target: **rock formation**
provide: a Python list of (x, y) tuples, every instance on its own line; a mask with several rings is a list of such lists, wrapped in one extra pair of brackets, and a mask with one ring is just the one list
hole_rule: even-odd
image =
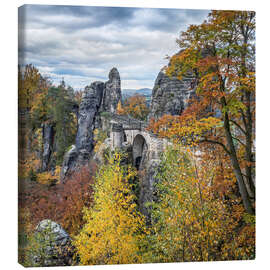
[(181, 114), (183, 110), (187, 107), (190, 97), (195, 96), (195, 89), (192, 85), (194, 81), (194, 77), (190, 76), (185, 76), (181, 81), (175, 77), (170, 77), (166, 75), (163, 71), (160, 71), (156, 79), (152, 92), (152, 96), (151, 100), (150, 111), (148, 119), (154, 118), (158, 118), (165, 114), (177, 115)]
[(154, 160), (145, 160), (144, 162), (144, 166), (140, 169), (144, 171), (145, 173), (141, 175), (142, 179), (140, 182), (139, 206), (140, 211), (147, 217), (147, 221), (150, 221), (151, 216), (150, 213), (151, 206), (149, 206), (149, 203), (151, 203), (157, 199), (156, 196), (156, 185), (158, 181), (158, 177), (157, 177), (160, 164), (160, 160)]
[(117, 105), (120, 100), (121, 102), (122, 97), (121, 92), (121, 82), (119, 73), (117, 69), (116, 68), (112, 68), (109, 74), (109, 81), (106, 82), (103, 96), (102, 105), (101, 107), (102, 111), (106, 111), (108, 112), (115, 113), (116, 111)]
[(34, 236), (35, 248), (31, 255), (31, 259), (33, 266), (61, 266), (72, 265), (72, 258), (73, 254), (72, 250), (71, 239), (67, 232), (57, 223), (48, 219), (41, 221), (37, 226), (35, 230)]
[(54, 133), (53, 126), (50, 124), (46, 123), (42, 125), (42, 135), (43, 143), (42, 162), (42, 171), (46, 171), (47, 170), (49, 165), (50, 159), (53, 149), (53, 139)]
[(67, 153), (65, 154), (60, 177), (62, 182), (64, 181), (68, 173), (74, 171), (76, 167), (84, 165), (91, 158), (93, 147), (93, 130), (99, 126), (100, 118), (99, 116), (100, 112), (107, 112), (114, 113), (116, 110), (118, 102), (121, 101), (121, 82), (119, 73), (115, 67), (109, 72), (109, 79), (106, 83), (100, 82), (93, 82), (90, 86), (86, 86), (83, 94), (81, 103), (79, 107), (78, 118), (78, 129), (75, 143)]

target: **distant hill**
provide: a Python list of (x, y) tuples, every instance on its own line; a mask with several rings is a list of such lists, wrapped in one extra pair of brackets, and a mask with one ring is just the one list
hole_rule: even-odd
[(140, 89), (124, 89), (122, 90), (122, 94), (125, 96), (132, 96), (136, 94), (138, 94), (146, 96), (151, 96), (152, 92), (152, 89), (148, 88), (142, 88)]

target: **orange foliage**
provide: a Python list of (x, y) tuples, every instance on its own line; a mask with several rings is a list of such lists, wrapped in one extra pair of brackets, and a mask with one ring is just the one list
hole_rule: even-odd
[[(236, 180), (232, 171), (229, 160), (219, 155), (219, 151), (213, 147), (207, 151), (197, 151), (200, 149), (188, 148), (184, 148), (180, 145), (173, 145), (165, 152), (161, 164), (160, 174), (158, 176), (157, 191), (160, 197), (158, 203), (153, 203), (153, 217), (152, 234), (149, 239), (151, 244), (150, 251), (145, 254), (147, 262), (203, 261), (218, 260), (254, 259), (255, 253), (255, 224), (253, 216), (246, 214), (240, 199), (236, 195)], [(220, 160), (223, 162), (221, 170)]]
[(29, 180), (22, 180), (23, 187), (20, 188), (19, 199), (19, 209), (28, 209), (30, 214), (29, 219), (33, 228), (43, 219), (50, 219), (57, 222), (72, 235), (78, 233), (83, 224), (84, 224), (82, 210), (84, 206), (88, 206), (91, 204), (93, 191), (92, 187), (93, 181), (92, 175), (94, 175), (96, 167), (94, 163), (90, 167), (88, 166), (83, 167), (80, 171), (76, 172), (67, 179), (65, 184), (62, 183), (51, 186), (45, 185), (35, 182), (29, 182)]
[(181, 116), (170, 117), (166, 115), (157, 121), (151, 120), (149, 128), (161, 136), (166, 137), (192, 145), (199, 142), (217, 145), (229, 155), (236, 175), (240, 193), (246, 210), (249, 214), (254, 214), (254, 205), (252, 201), (255, 197), (254, 173), (255, 169), (254, 151), (255, 127), (255, 21), (255, 13), (251, 11), (212, 11), (205, 22), (200, 25), (191, 25), (187, 31), (181, 33), (181, 38), (177, 41), (182, 50), (176, 55), (172, 57), (166, 71), (169, 76), (176, 76), (181, 79), (188, 74), (193, 74), (197, 97)]
[(136, 95), (129, 97), (125, 102), (123, 108), (122, 106), (118, 108), (118, 113), (120, 114), (129, 115), (134, 118), (140, 119), (141, 120), (145, 120), (149, 112), (149, 110), (146, 104), (146, 98), (143, 96), (136, 94)]

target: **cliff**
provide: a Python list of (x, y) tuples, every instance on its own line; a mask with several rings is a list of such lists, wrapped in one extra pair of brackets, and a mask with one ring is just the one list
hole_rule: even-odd
[(153, 87), (150, 107), (150, 111), (148, 119), (154, 118), (158, 118), (165, 114), (178, 115), (182, 113), (184, 109), (188, 106), (188, 102), (191, 97), (195, 95), (195, 87), (193, 86), (194, 78), (192, 75), (186, 75), (181, 81), (175, 77), (170, 77), (166, 75), (163, 71), (160, 71), (155, 81), (154, 87)]

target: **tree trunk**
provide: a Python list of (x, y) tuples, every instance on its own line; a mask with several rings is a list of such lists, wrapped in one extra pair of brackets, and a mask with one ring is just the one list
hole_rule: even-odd
[(245, 94), (247, 110), (246, 115), (246, 139), (245, 146), (246, 144), (245, 151), (245, 158), (248, 163), (249, 163), (245, 168), (245, 172), (247, 180), (247, 184), (249, 189), (249, 194), (251, 198), (255, 198), (255, 186), (252, 177), (252, 165), (251, 165), (253, 161), (252, 154), (252, 117), (250, 104), (250, 100), (251, 96), (250, 92), (246, 92)]
[(225, 113), (224, 122), (224, 126), (227, 143), (230, 151), (230, 157), (234, 171), (237, 181), (242, 200), (246, 211), (250, 214), (255, 214), (255, 212), (250, 201), (249, 197), (244, 180), (239, 163), (237, 157), (232, 137), (230, 129), (229, 118), (227, 113)]

